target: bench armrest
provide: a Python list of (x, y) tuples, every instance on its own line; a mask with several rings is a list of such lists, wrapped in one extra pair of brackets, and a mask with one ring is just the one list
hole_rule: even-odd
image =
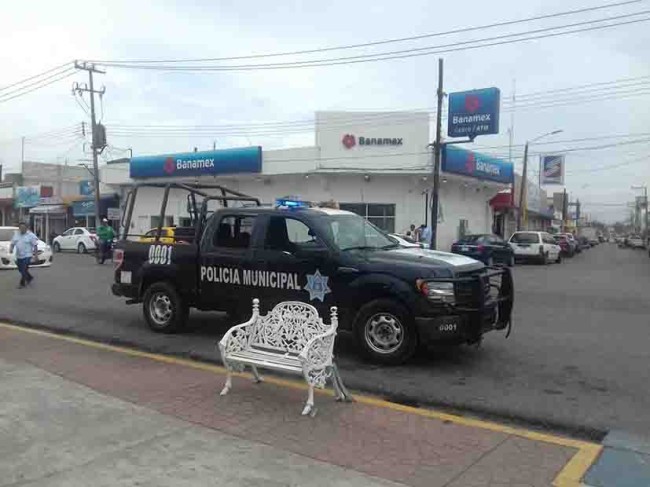
[(247, 348), (255, 325), (259, 317), (254, 315), (250, 320), (245, 323), (234, 326), (228, 330), (219, 342), (219, 348), (224, 356), (234, 352), (241, 351)]
[(317, 369), (321, 369), (332, 364), (334, 342), (336, 335), (336, 329), (332, 328), (324, 333), (311, 338), (299, 355), (299, 357), (304, 369), (308, 370)]

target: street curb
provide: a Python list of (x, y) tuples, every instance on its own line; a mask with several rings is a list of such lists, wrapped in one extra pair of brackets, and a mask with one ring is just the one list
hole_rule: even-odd
[[(608, 431), (594, 427), (558, 421), (551, 421), (541, 418), (503, 410), (496, 410), (489, 408), (480, 408), (444, 401), (424, 401), (414, 396), (389, 392), (356, 385), (352, 386), (356, 391), (380, 397), (391, 403), (395, 403), (415, 408), (433, 408), (449, 414), (461, 416), (469, 415), (488, 421), (508, 423), (521, 428), (537, 430), (575, 438), (590, 442), (601, 443), (606, 436)], [(117, 337), (103, 338), (75, 329), (63, 329), (49, 325), (18, 320), (0, 315), (0, 322), (6, 323), (25, 328), (45, 331), (57, 335), (84, 339), (96, 343), (100, 343), (120, 347), (126, 347), (150, 353), (185, 359), (207, 364), (222, 366), (221, 360), (208, 358), (199, 354), (169, 351), (157, 346), (147, 346), (130, 340)], [(277, 371), (268, 371), (267, 376), (270, 374), (281, 378), (290, 376)], [(347, 369), (339, 367), (343, 373)]]
[[(553, 485), (559, 487), (577, 487), (582, 485), (581, 480), (600, 455), (603, 449), (602, 445), (575, 439), (543, 433), (437, 411), (394, 403), (380, 398), (355, 393), (354, 401), (368, 405), (420, 416), (470, 427), (478, 428), (536, 441), (577, 449), (577, 451), (554, 479)], [(39, 335), (97, 349), (113, 352), (196, 369), (223, 375), (227, 372), (224, 367), (203, 362), (143, 351), (104, 343), (20, 325), (0, 322), (1, 328)], [(266, 378), (266, 382), (282, 387), (305, 390), (307, 386), (303, 382), (271, 376)], [(331, 394), (330, 390), (315, 390), (320, 394)], [(248, 374), (236, 373), (235, 376), (248, 377)]]

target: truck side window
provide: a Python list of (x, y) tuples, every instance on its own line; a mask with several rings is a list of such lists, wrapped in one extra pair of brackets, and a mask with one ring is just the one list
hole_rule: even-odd
[(250, 216), (226, 216), (221, 219), (213, 238), (213, 245), (217, 247), (238, 248), (244, 249), (249, 247), (252, 231), (254, 221), (254, 217)]
[(277, 217), (271, 217), (269, 223), (265, 240), (265, 248), (272, 250), (283, 251), (294, 253), (296, 250), (308, 248), (316, 248), (321, 246), (317, 238), (310, 228), (302, 222), (293, 218)]

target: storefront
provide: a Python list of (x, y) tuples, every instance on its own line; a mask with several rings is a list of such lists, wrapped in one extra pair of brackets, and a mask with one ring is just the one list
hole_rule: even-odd
[(14, 190), (13, 185), (6, 185), (1, 187), (0, 188), (0, 226), (8, 226), (13, 225), (16, 217), (14, 213)]
[(69, 214), (68, 207), (64, 205), (62, 199), (55, 197), (41, 198), (38, 205), (29, 209), (29, 215), (32, 229), (37, 236), (48, 243), (56, 236), (64, 232), (68, 225)]
[[(95, 201), (90, 197), (85, 199), (76, 201), (72, 203), (72, 214), (74, 221), (74, 226), (79, 226), (89, 228), (96, 228), (95, 215)], [(119, 207), (119, 198), (117, 194), (109, 194), (107, 195), (102, 195), (100, 199), (100, 206), (99, 210), (100, 218), (108, 218), (116, 229), (118, 227), (120, 214)]]
[[(412, 225), (429, 224), (432, 180), (429, 116), (425, 113), (414, 112), (362, 113), (334, 112), (318, 112), (316, 116), (315, 146), (302, 147), (262, 152), (259, 147), (132, 158), (129, 163), (108, 165), (102, 172), (102, 182), (123, 196), (132, 181), (191, 181), (217, 183), (237, 191), (258, 197), (265, 203), (272, 203), (276, 198), (291, 195), (318, 202), (334, 200), (343, 208), (361, 215), (388, 232), (403, 233)], [(512, 184), (512, 164), (467, 150), (454, 147), (445, 151), (441, 176), (438, 248), (448, 250), (455, 239), (465, 233), (488, 233), (492, 231), (493, 215), (489, 202), (494, 195)], [(144, 187), (139, 193), (129, 233), (138, 234), (157, 226), (160, 212), (161, 192)], [(185, 196), (180, 192), (171, 192), (167, 207), (167, 224), (184, 225), (189, 217)]]

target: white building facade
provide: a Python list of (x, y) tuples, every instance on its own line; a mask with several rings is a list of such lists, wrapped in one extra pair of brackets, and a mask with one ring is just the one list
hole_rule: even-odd
[[(123, 195), (134, 181), (177, 181), (215, 183), (258, 198), (264, 203), (272, 204), (277, 198), (296, 196), (305, 200), (318, 202), (334, 200), (344, 209), (354, 211), (388, 232), (403, 233), (412, 225), (430, 224), (430, 198), (432, 183), (432, 159), (429, 118), (426, 113), (408, 112), (370, 113), (318, 112), (316, 117), (314, 146), (267, 151), (261, 151), (261, 163), (255, 171), (240, 172), (231, 163), (227, 174), (219, 173), (219, 167), (208, 167), (205, 174), (193, 170), (191, 177), (182, 175), (183, 171), (168, 167), (148, 179), (136, 178), (132, 167), (140, 163), (154, 164), (174, 157), (162, 156), (145, 161), (136, 157), (129, 163), (107, 165), (102, 171), (102, 182)], [(494, 223), (490, 200), (500, 191), (509, 187), (512, 173), (511, 165), (459, 149), (448, 155), (446, 167), (441, 176), (437, 247), (446, 251), (462, 233), (492, 233)], [(158, 225), (162, 191), (150, 188), (141, 188), (128, 234), (141, 234)], [(184, 225), (188, 218), (186, 198), (180, 191), (170, 194), (164, 225)], [(219, 166), (220, 151), (189, 153), (191, 159)]]

